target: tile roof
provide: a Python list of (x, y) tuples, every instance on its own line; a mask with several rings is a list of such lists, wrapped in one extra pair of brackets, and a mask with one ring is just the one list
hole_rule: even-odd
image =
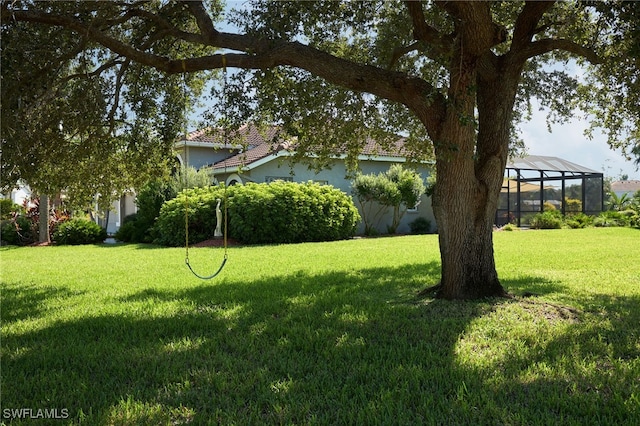
[(617, 192), (633, 192), (640, 191), (640, 180), (628, 180), (624, 181), (617, 181), (611, 183), (611, 190)]
[(404, 144), (407, 138), (400, 137), (392, 143), (391, 146), (387, 148), (380, 145), (374, 140), (370, 138), (368, 138), (366, 143), (361, 154), (368, 155), (403, 158), (407, 156), (406, 155)]
[[(270, 126), (264, 131), (260, 131), (256, 126), (244, 124), (237, 132), (226, 136), (227, 140), (235, 142), (243, 142), (232, 144), (235, 148), (246, 148), (226, 159), (211, 165), (216, 170), (249, 165), (257, 161), (284, 150), (295, 150), (294, 144), (279, 137), (280, 128), (276, 126)], [(373, 139), (368, 139), (362, 151), (362, 155), (371, 156), (405, 158), (404, 147), (405, 138), (400, 137), (387, 148), (380, 145)], [(215, 145), (232, 147), (229, 143), (223, 145), (219, 141), (226, 138), (219, 129), (213, 131), (205, 129), (192, 132), (188, 134), (187, 141), (210, 143)]]
[(262, 133), (256, 126), (244, 124), (238, 130), (227, 133), (222, 129), (218, 129), (206, 128), (193, 131), (187, 134), (186, 142), (196, 142), (224, 145), (226, 140), (226, 145), (230, 145), (231, 142), (236, 142), (243, 141), (235, 145), (245, 145), (248, 147), (254, 147), (263, 143), (267, 140), (272, 140), (280, 130), (277, 126), (270, 126)]

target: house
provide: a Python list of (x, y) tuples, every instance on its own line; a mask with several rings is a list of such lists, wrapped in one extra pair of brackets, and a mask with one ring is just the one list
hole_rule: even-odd
[[(252, 125), (244, 125), (233, 136), (225, 135), (220, 130), (214, 131), (199, 130), (189, 133), (175, 144), (178, 160), (181, 165), (192, 166), (197, 169), (208, 168), (216, 180), (231, 185), (253, 182), (259, 183), (280, 180), (299, 182), (312, 181), (331, 185), (349, 194), (351, 193), (351, 182), (343, 154), (336, 154), (329, 167), (319, 171), (312, 170), (305, 164), (287, 162), (294, 153), (295, 141), (278, 139), (278, 128), (272, 126), (262, 131)], [(402, 154), (404, 138), (398, 138), (391, 149), (385, 149), (372, 140), (368, 141), (358, 158), (360, 171), (365, 174), (385, 172), (393, 163), (405, 163), (406, 159)], [(396, 232), (403, 233), (411, 232), (409, 224), (419, 217), (423, 217), (430, 221), (433, 229), (435, 222), (430, 201), (424, 194), (419, 204), (404, 215)], [(377, 227), (378, 232), (386, 233), (387, 225), (391, 223), (392, 212), (390, 208), (386, 215), (382, 217)], [(417, 169), (425, 180), (429, 175), (429, 164), (425, 164)], [(355, 205), (359, 208), (358, 202), (354, 199)], [(363, 224), (358, 231), (363, 232)]]
[(611, 191), (615, 193), (618, 197), (622, 197), (625, 193), (630, 198), (634, 196), (636, 192), (640, 191), (640, 180), (625, 180), (623, 181), (617, 181), (611, 183)]

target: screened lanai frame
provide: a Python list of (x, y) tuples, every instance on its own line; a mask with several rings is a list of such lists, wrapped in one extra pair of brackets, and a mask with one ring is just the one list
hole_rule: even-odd
[[(508, 223), (514, 223), (519, 227), (527, 224), (529, 218), (538, 213), (544, 211), (545, 203), (552, 205), (563, 214), (580, 212), (591, 215), (601, 213), (604, 209), (604, 198), (603, 173), (585, 167), (557, 157), (531, 155), (514, 159), (506, 165), (505, 177), (495, 221), (497, 226), (502, 226)], [(574, 183), (568, 187), (566, 183)]]

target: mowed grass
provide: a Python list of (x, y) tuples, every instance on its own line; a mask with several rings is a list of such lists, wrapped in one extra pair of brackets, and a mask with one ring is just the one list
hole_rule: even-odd
[[(215, 281), (201, 281), (191, 276), (184, 264), (184, 250), (139, 245), (114, 245), (71, 247), (2, 248), (2, 342), (2, 421), (9, 422), (7, 409), (65, 409), (69, 417), (54, 424), (122, 425), (227, 424), (498, 424), (531, 425), (640, 424), (640, 230), (616, 228), (604, 229), (499, 232), (494, 234), (497, 267), (502, 281), (515, 298), (460, 302), (415, 298), (418, 291), (438, 281), (439, 255), (436, 235), (351, 240), (342, 242), (230, 248), (228, 265)], [(216, 270), (222, 258), (221, 248), (190, 249), (191, 264), (203, 274)], [(33, 424), (15, 418), (10, 424)]]

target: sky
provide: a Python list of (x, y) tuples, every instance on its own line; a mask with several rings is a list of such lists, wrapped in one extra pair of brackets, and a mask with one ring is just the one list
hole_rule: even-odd
[(576, 119), (564, 124), (552, 125), (550, 134), (546, 122), (546, 112), (535, 109), (532, 120), (520, 125), (521, 137), (525, 142), (528, 154), (559, 157), (563, 159), (594, 170), (604, 173), (605, 177), (618, 181), (621, 175), (626, 174), (630, 180), (640, 180), (640, 173), (633, 161), (627, 161), (619, 151), (614, 151), (608, 146), (605, 135), (595, 132), (592, 140), (588, 139), (583, 132), (588, 126), (587, 122)]

